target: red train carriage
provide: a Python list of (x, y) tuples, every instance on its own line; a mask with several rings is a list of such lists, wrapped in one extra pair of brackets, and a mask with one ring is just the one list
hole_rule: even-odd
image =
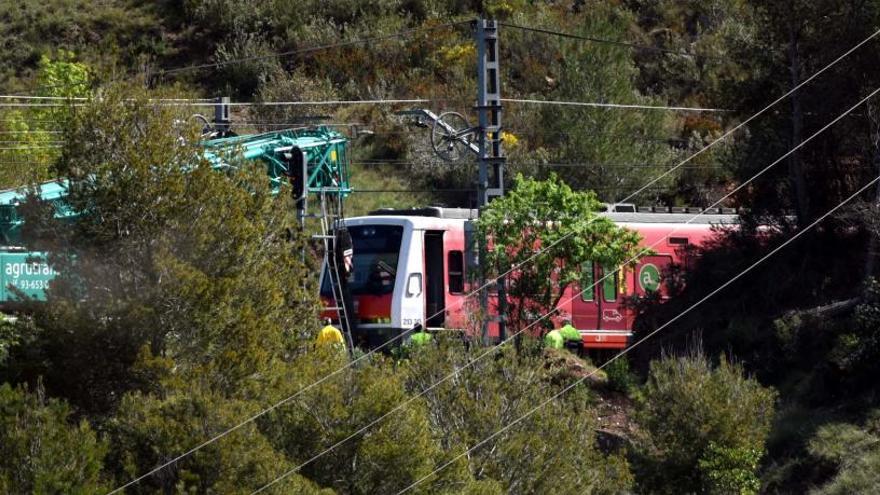
[[(469, 280), (469, 272), (476, 269), (471, 223), (476, 211), (463, 209), (426, 208), (415, 210), (381, 210), (366, 216), (346, 219), (345, 224), (351, 235), (354, 253), (348, 286), (353, 300), (351, 306), (356, 314), (354, 335), (361, 344), (375, 346), (417, 325), (432, 329), (458, 330), (468, 333), (476, 331), (471, 316), (479, 305), (477, 296), (466, 300), (466, 294), (475, 288)], [(570, 319), (582, 335), (585, 348), (619, 349), (627, 346), (632, 335), (633, 314), (623, 302), (633, 294), (644, 295), (646, 290), (658, 290), (663, 294), (662, 276), (670, 263), (681, 263), (687, 246), (699, 246), (717, 233), (712, 226), (736, 224), (737, 216), (730, 214), (705, 214), (694, 219), (694, 213), (663, 213), (634, 211), (630, 213), (601, 213), (619, 225), (639, 232), (643, 238), (642, 245), (651, 248), (657, 254), (643, 258), (634, 269), (620, 270), (577, 297), (571, 297), (603, 278), (606, 268), (595, 264), (584, 268), (581, 283), (570, 286), (562, 298), (555, 320)], [(328, 307), (334, 305), (326, 267), (322, 275), (321, 296)], [(492, 339), (499, 339), (497, 324), (490, 324), (489, 334)], [(492, 295), (489, 312), (494, 312), (495, 299)], [(336, 313), (327, 311), (324, 316), (334, 318)]]

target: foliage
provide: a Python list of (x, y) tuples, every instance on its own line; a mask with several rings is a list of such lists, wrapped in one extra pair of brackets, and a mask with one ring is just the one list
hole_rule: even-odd
[[(358, 430), (389, 412), (393, 407), (410, 399), (400, 376), (389, 362), (379, 358), (362, 367), (346, 370), (338, 377), (306, 392), (285, 407), (274, 412), (264, 423), (264, 430), (275, 446), (297, 464), (304, 463), (331, 446), (339, 445), (319, 460), (306, 464), (300, 472), (322, 486), (331, 487), (338, 492), (356, 494), (397, 492), (431, 472), (444, 457), (427, 421), (426, 409), (421, 401), (412, 401), (402, 410), (395, 413), (363, 433)], [(296, 391), (343, 366), (345, 354), (335, 349), (317, 350), (313, 353), (294, 361), (284, 373), (280, 390)], [(452, 471), (441, 474), (443, 480), (455, 475)]]
[(826, 495), (852, 493), (866, 493), (874, 490), (880, 483), (880, 440), (876, 424), (863, 427), (845, 423), (832, 423), (823, 426), (809, 442), (808, 449), (811, 456), (824, 464), (833, 466), (836, 473), (824, 484), (813, 491), (813, 493)]
[(714, 369), (703, 355), (691, 355), (682, 358), (667, 357), (652, 363), (647, 382), (641, 396), (637, 418), (645, 434), (640, 452), (644, 457), (640, 481), (642, 489), (649, 492), (678, 493), (684, 491), (696, 492), (701, 490), (727, 492), (731, 489), (743, 493), (755, 493), (757, 460), (763, 456), (765, 443), (774, 413), (775, 392), (746, 377), (741, 366), (730, 363), (723, 357)]
[(107, 448), (105, 442), (101, 441), (86, 421), (71, 424), (70, 408), (60, 400), (46, 398), (41, 387), (30, 393), (26, 388), (14, 388), (4, 383), (0, 387), (0, 491), (11, 494), (48, 493), (88, 494), (107, 490), (101, 475), (102, 464)]
[[(296, 341), (314, 327), (315, 298), (304, 275), (306, 268), (298, 256), (290, 256), (297, 244), (285, 243), (283, 233), (293, 209), (288, 194), (271, 195), (262, 167), (245, 166), (224, 175), (200, 159), (195, 131), (175, 126), (175, 108), (150, 104), (145, 94), (119, 88), (76, 110), (58, 172), (71, 181), (68, 205), (74, 212), (88, 212), (63, 221), (33, 199), (26, 211), (28, 233), (35, 247), (53, 252), (51, 259), (61, 274), (48, 292), (48, 303), (33, 308), (45, 359), (33, 363), (45, 369), (47, 389), (69, 398), (75, 405), (95, 412), (111, 410), (125, 391), (140, 387), (131, 370), (142, 345), (148, 344), (153, 354), (174, 358), (179, 373), (197, 373), (224, 391), (235, 391), (241, 383), (296, 349)], [(24, 373), (16, 379), (33, 381), (34, 373)], [(100, 369), (92, 366), (96, 359), (107, 363)], [(284, 277), (264, 275), (284, 273)]]
[[(64, 100), (39, 100), (33, 103), (48, 105), (60, 105), (60, 107), (29, 107), (0, 113), (0, 136), (7, 139), (10, 144), (0, 146), (0, 189), (22, 186), (50, 179), (52, 162), (58, 158), (61, 130), (69, 123), (71, 109)], [(75, 61), (75, 56), (71, 52), (60, 51), (54, 60), (44, 55), (40, 59), (37, 69), (36, 78), (38, 96), (74, 98), (89, 95), (91, 75), (87, 65)]]
[(638, 385), (638, 378), (630, 368), (629, 360), (625, 357), (621, 357), (606, 365), (602, 370), (607, 374), (608, 380), (608, 387), (613, 390), (624, 393), (629, 393), (635, 391)]
[[(508, 429), (459, 460), (476, 480), (496, 480), (506, 493), (618, 493), (628, 490), (632, 483), (628, 463), (620, 455), (600, 453), (596, 445), (594, 414), (589, 405), (590, 393), (583, 384), (557, 399), (552, 397), (560, 388), (570, 385), (575, 378), (570, 377), (560, 382), (553, 381), (558, 375), (544, 369), (540, 345), (524, 342), (522, 353), (510, 348), (497, 349), (497, 354), (476, 359), (492, 350), (477, 346), (469, 349), (453, 339), (439, 339), (436, 346), (414, 349), (412, 360), (404, 370), (408, 388), (413, 391), (427, 390), (424, 396), (428, 421), (448, 455), (459, 454), (509, 424)], [(457, 372), (454, 377), (432, 386), (453, 372)], [(532, 412), (539, 403), (544, 405)]]
[(854, 380), (873, 382), (873, 377), (876, 370), (876, 358), (880, 353), (880, 336), (877, 331), (880, 326), (880, 283), (874, 278), (870, 278), (865, 283), (860, 303), (855, 308), (851, 321), (847, 322), (847, 328), (837, 335), (835, 344), (830, 355), (831, 360), (843, 370), (849, 373)]
[(703, 480), (706, 492), (724, 494), (738, 493), (742, 495), (750, 495), (757, 494), (761, 486), (757, 473), (763, 452), (757, 449), (741, 447), (727, 448), (710, 441), (706, 451), (697, 463)]
[[(668, 114), (661, 112), (638, 112), (616, 111), (603, 108), (572, 108), (562, 111), (554, 105), (543, 105), (536, 116), (531, 116), (537, 124), (522, 127), (521, 132), (537, 151), (536, 156), (544, 156), (549, 163), (575, 164), (564, 169), (566, 181), (577, 189), (592, 190), (609, 203), (619, 202), (645, 184), (645, 178), (658, 176), (678, 154), (663, 139), (675, 131)], [(546, 100), (632, 104), (663, 105), (662, 100), (641, 95), (635, 85), (638, 71), (629, 52), (611, 44), (563, 42), (559, 48), (552, 48), (559, 61), (538, 74), (546, 74), (546, 84), (522, 97)], [(553, 22), (555, 28), (581, 36), (619, 39), (632, 21), (629, 12), (601, 1), (583, 12), (576, 21), (552, 18), (544, 22)], [(654, 201), (674, 183), (675, 174), (671, 173), (654, 183), (648, 191), (638, 197), (636, 201)], [(536, 36), (529, 34), (527, 38), (519, 38), (518, 57), (546, 57), (546, 54), (531, 53), (530, 44)]]
[[(488, 275), (497, 276), (512, 267), (518, 268), (508, 279), (507, 295), (511, 302), (510, 317), (513, 328), (522, 328), (530, 319), (530, 314), (543, 314), (555, 307), (567, 287), (579, 279), (581, 265), (591, 261), (610, 267), (633, 262), (636, 257), (639, 235), (618, 227), (611, 221), (597, 215), (600, 205), (594, 193), (574, 191), (554, 176), (543, 182), (518, 176), (514, 188), (502, 197), (495, 200), (484, 210), (476, 226), (481, 238), (491, 239), (485, 258)], [(549, 249), (546, 253), (535, 255), (542, 248)]]
[(0, 366), (4, 365), (9, 356), (10, 347), (12, 348), (19, 344), (21, 337), (21, 333), (18, 326), (14, 322), (2, 321), (0, 324)]
[[(121, 485), (167, 461), (168, 457), (184, 452), (257, 412), (259, 407), (256, 402), (225, 398), (197, 383), (189, 384), (178, 383), (167, 388), (161, 397), (134, 392), (124, 398), (117, 413), (108, 425), (112, 445), (107, 464), (115, 476), (116, 486)], [(290, 468), (290, 463), (281, 452), (275, 451), (268, 440), (252, 422), (223, 438), (127, 489), (130, 493), (181, 492), (251, 493), (272, 479), (277, 471)], [(319, 488), (296, 474), (277, 486), (290, 493), (319, 493)]]

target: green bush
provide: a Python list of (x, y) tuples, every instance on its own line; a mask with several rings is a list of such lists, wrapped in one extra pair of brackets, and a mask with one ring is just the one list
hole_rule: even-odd
[(833, 476), (812, 492), (818, 495), (840, 495), (854, 493), (866, 493), (875, 492), (880, 483), (880, 437), (870, 421), (863, 427), (845, 423), (831, 423), (820, 428), (808, 444), (808, 452), (821, 466), (829, 468)]
[[(108, 426), (112, 447), (107, 466), (119, 486), (199, 444), (257, 412), (261, 405), (252, 401), (226, 399), (219, 394), (205, 389), (199, 384), (178, 382), (175, 387), (165, 390), (162, 397), (134, 392), (125, 397), (117, 414)], [(259, 431), (253, 422), (214, 443), (150, 476), (128, 489), (127, 493), (207, 493), (251, 493), (291, 467), (291, 462), (281, 452), (274, 449), (268, 439)], [(318, 488), (300, 476), (292, 475), (277, 486), (289, 493), (318, 493)]]
[(106, 491), (100, 475), (103, 460), (106, 450), (106, 444), (99, 440), (87, 422), (83, 421), (77, 424), (70, 424), (70, 408), (62, 401), (45, 398), (41, 387), (33, 394), (22, 388), (15, 389), (4, 383), (0, 388), (0, 492), (9, 494), (50, 493), (87, 494)]
[(741, 447), (726, 448), (711, 441), (698, 463), (706, 492), (716, 494), (731, 494), (750, 495), (757, 494), (761, 486), (757, 471), (763, 452), (755, 448)]
[[(461, 370), (458, 375), (431, 389), (424, 397), (429, 422), (443, 449), (452, 455), (460, 453), (527, 413), (577, 378), (572, 377), (555, 384), (544, 368), (545, 361), (541, 352), (517, 352), (512, 348), (504, 348), (495, 355), (486, 357), (469, 366), (464, 365), (488, 349), (478, 346), (467, 349), (453, 340), (440, 339), (437, 345), (416, 353), (406, 369), (408, 389), (414, 392), (424, 390), (456, 369)], [(596, 446), (596, 412), (590, 407), (591, 393), (588, 387), (578, 387), (555, 399), (459, 461), (479, 479), (497, 480), (505, 493), (620, 493), (631, 489), (632, 477), (627, 461), (619, 456), (602, 454)]]
[(624, 393), (629, 393), (637, 386), (638, 378), (630, 369), (629, 364), (629, 360), (625, 357), (621, 357), (611, 362), (603, 368), (608, 378), (608, 387), (613, 390)]
[(652, 362), (648, 379), (639, 402), (637, 417), (645, 435), (640, 442), (640, 468), (637, 478), (642, 489), (648, 492), (673, 493), (707, 491), (754, 493), (758, 462), (765, 450), (765, 443), (773, 417), (776, 392), (745, 376), (741, 367), (722, 358), (718, 366), (714, 368), (700, 353), (678, 358), (668, 357)]

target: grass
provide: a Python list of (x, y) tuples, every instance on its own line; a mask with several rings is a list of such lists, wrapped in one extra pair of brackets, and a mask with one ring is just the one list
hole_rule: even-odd
[(426, 193), (410, 192), (388, 192), (392, 191), (407, 191), (412, 189), (412, 185), (402, 177), (401, 173), (395, 169), (395, 165), (386, 165), (368, 166), (356, 165), (351, 167), (351, 184), (355, 192), (346, 199), (345, 210), (348, 217), (364, 215), (370, 211), (382, 208), (406, 208), (427, 206), (432, 204), (432, 196)]

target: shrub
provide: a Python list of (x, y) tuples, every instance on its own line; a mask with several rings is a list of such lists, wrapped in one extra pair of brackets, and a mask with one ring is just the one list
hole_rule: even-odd
[(645, 433), (641, 443), (641, 466), (639, 483), (646, 491), (670, 493), (712, 491), (750, 493), (754, 491), (758, 460), (763, 454), (773, 415), (776, 392), (745, 376), (741, 367), (722, 358), (718, 366), (713, 368), (706, 358), (700, 354), (677, 358), (667, 357), (651, 363), (649, 377), (639, 402), (638, 420)]
[(755, 448), (741, 447), (728, 448), (719, 445), (714, 442), (710, 442), (708, 447), (698, 463), (699, 469), (704, 482), (704, 487), (708, 493), (752, 495), (757, 494), (760, 487), (760, 480), (756, 474), (763, 452)]
[(85, 494), (107, 491), (101, 482), (100, 471), (107, 446), (95, 436), (94, 432), (85, 421), (78, 424), (69, 424), (70, 409), (65, 402), (45, 398), (42, 389), (38, 387), (35, 393), (30, 393), (22, 388), (13, 389), (10, 385), (5, 384), (0, 387), (0, 492), (13, 494), (36, 493), (58, 493)]
[(603, 369), (608, 377), (608, 387), (613, 390), (624, 393), (628, 393), (634, 389), (637, 385), (638, 377), (630, 370), (629, 361), (625, 356), (608, 363)]
[(864, 427), (843, 423), (833, 423), (821, 427), (808, 445), (808, 451), (812, 457), (831, 469), (832, 475), (825, 484), (815, 489), (813, 493), (823, 495), (830, 495), (874, 492), (880, 484), (880, 439), (870, 423)]

